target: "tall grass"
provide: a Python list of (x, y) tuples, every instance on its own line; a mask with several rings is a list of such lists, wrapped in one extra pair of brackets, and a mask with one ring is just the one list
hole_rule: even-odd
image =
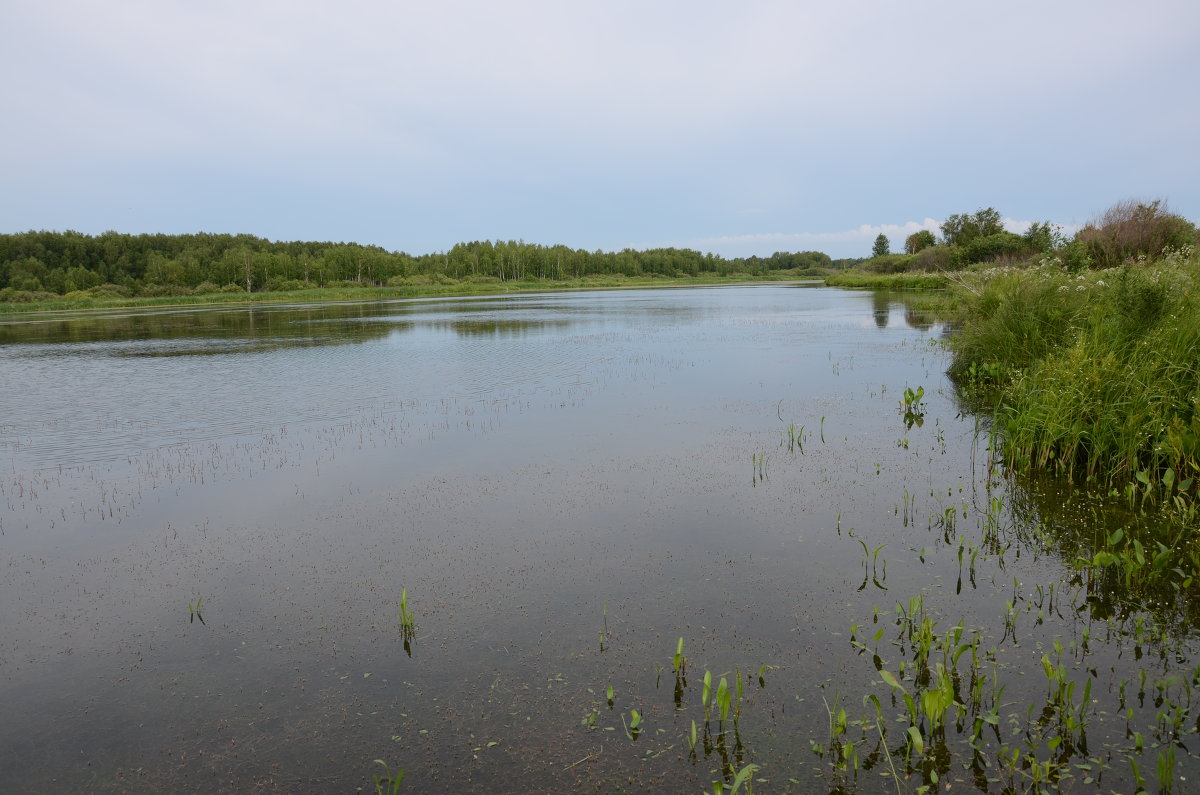
[(1113, 269), (1070, 275), (1051, 260), (1031, 269), (996, 269), (967, 277), (957, 286), (966, 307), (964, 325), (951, 342), (955, 355), (949, 372), (966, 392), (988, 392), (995, 402), (996, 420), (1008, 466), (1016, 471), (1049, 470), (1117, 489), (1141, 482), (1182, 484), (1200, 474), (1200, 298), (1197, 281), (1200, 259), (1190, 247), (1149, 260), (1143, 258)]

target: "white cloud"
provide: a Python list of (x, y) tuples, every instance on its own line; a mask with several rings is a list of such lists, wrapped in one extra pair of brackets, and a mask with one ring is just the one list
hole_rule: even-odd
[[(1014, 219), (1006, 217), (1002, 221), (1005, 230), (1018, 234), (1023, 234), (1028, 231), (1034, 222)], [(1072, 236), (1083, 228), (1083, 224), (1073, 223), (1067, 224), (1053, 224), (1059, 228), (1061, 233), (1068, 236)]]

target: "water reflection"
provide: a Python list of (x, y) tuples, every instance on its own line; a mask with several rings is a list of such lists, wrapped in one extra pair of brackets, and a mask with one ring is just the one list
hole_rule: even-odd
[[(387, 323), (378, 327), (359, 321), (379, 319), (377, 308), (369, 303), (295, 308), (268, 308), (216, 309), (87, 314), (49, 318), (21, 318), (0, 323), (0, 346), (54, 344), (137, 343), (144, 346), (140, 355), (169, 355), (192, 352), (206, 354), (228, 352), (245, 352), (248, 342), (255, 341), (251, 347), (274, 348), (289, 345), (320, 345), (354, 343), (382, 337), (402, 323)], [(132, 346), (110, 348), (120, 355), (131, 355)], [(101, 349), (90, 347), (82, 350), (91, 353)], [(191, 342), (187, 344), (168, 344), (174, 342)], [(321, 331), (319, 336), (313, 334), (314, 329)], [(68, 347), (59, 352), (74, 350)]]
[(883, 291), (876, 291), (872, 293), (872, 302), (873, 316), (876, 326), (880, 328), (886, 328), (888, 324), (891, 306), (891, 294)]
[(532, 334), (543, 334), (549, 332), (564, 331), (580, 322), (567, 318), (557, 318), (549, 320), (524, 320), (484, 319), (449, 321), (432, 321), (428, 325), (433, 328), (450, 330), (461, 336), (469, 338), (491, 338), (512, 339), (528, 337)]
[(929, 331), (939, 324), (946, 324), (946, 329), (954, 314), (943, 295), (939, 293), (909, 293), (889, 291), (872, 291), (871, 296), (871, 308), (873, 321), (878, 328), (888, 328), (893, 311), (899, 311), (906, 327), (920, 331)]

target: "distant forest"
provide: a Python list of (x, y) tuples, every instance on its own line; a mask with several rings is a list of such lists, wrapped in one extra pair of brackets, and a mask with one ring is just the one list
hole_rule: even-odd
[(0, 301), (38, 300), (48, 294), (65, 295), (73, 293), (153, 296), (213, 292), (296, 290), (311, 287), (360, 285), (393, 286), (454, 280), (503, 281), (563, 280), (602, 275), (681, 277), (702, 274), (764, 276), (780, 271), (804, 271), (837, 267), (828, 255), (820, 252), (776, 253), (770, 256), (728, 259), (687, 249), (666, 248), (641, 251), (591, 252), (561, 246), (544, 246), (517, 241), (460, 243), (444, 253), (413, 255), (355, 243), (309, 242), (274, 242), (256, 236), (202, 233), (181, 235), (105, 233), (96, 237), (75, 232), (33, 231), (0, 235)]

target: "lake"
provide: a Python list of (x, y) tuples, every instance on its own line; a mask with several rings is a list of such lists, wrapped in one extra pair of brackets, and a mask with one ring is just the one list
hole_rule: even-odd
[[(1121, 516), (1113, 504), (1051, 484), (1014, 484), (992, 452), (987, 417), (973, 413), (946, 379), (948, 327), (900, 296), (784, 284), (267, 307), (95, 312), (0, 319), (0, 790), (375, 792), (375, 779), (404, 768), (402, 791), (709, 791), (746, 769), (756, 792), (893, 791), (925, 784), (994, 791), (1034, 788), (1046, 777), (1069, 789), (1131, 790), (1139, 775), (1151, 782), (1195, 775), (1195, 636), (1191, 605), (1129, 601), (1078, 573), (1072, 561)], [(929, 693), (914, 751), (903, 693)], [(952, 704), (938, 721), (937, 692)]]

